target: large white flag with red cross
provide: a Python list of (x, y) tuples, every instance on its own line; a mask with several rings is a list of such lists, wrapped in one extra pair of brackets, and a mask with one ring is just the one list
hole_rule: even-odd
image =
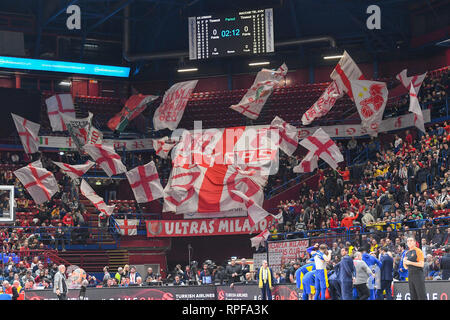
[(330, 137), (324, 130), (320, 128), (315, 131), (313, 135), (306, 138), (299, 143), (313, 154), (309, 156), (311, 157), (317, 156), (317, 157), (322, 159), (330, 165), (333, 169), (337, 169), (338, 163), (344, 161), (344, 158), (340, 151), (338, 147), (333, 141)]
[(153, 160), (145, 165), (139, 166), (127, 172), (126, 171), (126, 175), (131, 187), (134, 194), (135, 198), (138, 203), (143, 203), (150, 202), (156, 199), (162, 198), (164, 195), (163, 188), (160, 182), (157, 170)]
[(61, 114), (64, 114), (70, 117), (74, 118), (76, 117), (75, 112), (72, 95), (70, 94), (55, 94), (44, 101), (46, 102), (48, 115), (53, 132), (54, 131), (63, 131), (67, 130), (67, 128)]
[(127, 170), (124, 164), (122, 163), (121, 158), (115, 151), (113, 146), (108, 145), (96, 144), (86, 144), (83, 148), (89, 156), (91, 156), (95, 161), (105, 172), (109, 177), (122, 173), (125, 173)]
[(53, 174), (42, 167), (42, 163), (40, 161), (36, 161), (26, 166), (14, 171), (14, 175), (18, 178), (23, 185), (31, 196), (37, 205), (44, 203), (50, 200), (53, 195), (59, 190), (57, 182)]
[(253, 236), (250, 240), (251, 242), (251, 247), (255, 247), (257, 250), (261, 245), (261, 244), (265, 242), (268, 238), (270, 235), (270, 231), (267, 229), (264, 230), (264, 231), (254, 237)]
[(152, 142), (156, 155), (164, 159), (167, 159), (169, 153), (176, 143), (177, 142), (173, 140), (166, 136), (160, 139), (153, 139)]
[(334, 69), (330, 76), (331, 79), (335, 81), (338, 87), (341, 92), (346, 92), (353, 101), (354, 97), (352, 88), (349, 80), (364, 80), (364, 76), (359, 68), (348, 53), (345, 50), (343, 56), (340, 60)]
[(416, 127), (420, 129), (423, 133), (426, 133), (424, 123), (424, 117), (420, 106), (415, 87), (411, 84), (409, 94), (410, 98), (410, 102), (409, 109), (410, 112), (414, 113), (414, 123)]
[(252, 199), (242, 192), (237, 190), (232, 190), (233, 194), (238, 197), (238, 199), (242, 200), (244, 204), (247, 209), (249, 220), (250, 226), (253, 227), (268, 216), (271, 214), (265, 210)]
[(354, 95), (354, 101), (361, 119), (361, 126), (367, 130), (370, 135), (377, 136), (380, 126), (385, 108), (388, 98), (388, 91), (385, 83), (381, 82), (366, 80), (351, 80), (351, 85)]
[(328, 113), (334, 105), (337, 99), (341, 98), (345, 92), (340, 90), (338, 85), (337, 85), (336, 81), (332, 81), (331, 83), (325, 90), (320, 97), (303, 115), (301, 119), (304, 126), (308, 125), (318, 118), (322, 117)]
[(318, 156), (314, 153), (316, 152), (308, 152), (308, 153), (302, 161), (298, 165), (293, 168), (293, 172), (298, 173), (306, 173), (313, 172), (317, 167), (318, 169)]
[(264, 105), (271, 94), (276, 87), (281, 85), (284, 78), (289, 70), (284, 62), (277, 70), (272, 70), (263, 68), (257, 75), (251, 87), (250, 88), (237, 105), (230, 106), (230, 108), (242, 114), (251, 119), (257, 119)]
[(98, 210), (102, 213), (108, 216), (109, 216), (113, 213), (115, 206), (116, 205), (106, 205), (106, 204), (103, 199), (95, 193), (95, 192), (87, 182), (83, 179), (82, 180), (80, 186), (80, 190), (81, 194), (91, 201), (91, 202), (95, 207)]
[(137, 228), (139, 224), (139, 220), (137, 219), (115, 219), (119, 227), (121, 236), (122, 235), (129, 236), (137, 235)]
[(13, 119), (18, 133), (21, 141), (23, 145), (26, 154), (32, 154), (38, 151), (39, 143), (38, 133), (40, 128), (40, 124), (35, 123), (21, 117), (15, 114), (11, 113)]
[(424, 74), (407, 77), (407, 69), (403, 69), (400, 73), (396, 75), (396, 77), (408, 91), (410, 88), (411, 84), (413, 84), (414, 90), (417, 94), (418, 93), (425, 78), (427, 74), (427, 72), (424, 73)]
[(72, 179), (76, 179), (84, 175), (95, 163), (95, 162), (89, 160), (84, 164), (76, 165), (72, 165), (65, 163), (53, 161), (53, 163), (59, 167), (63, 173), (70, 177)]
[(278, 116), (277, 116), (272, 120), (269, 132), (271, 136), (273, 134), (278, 135), (278, 139), (277, 143), (281, 149), (287, 154), (291, 156), (295, 151), (297, 149), (299, 136), (299, 132), (296, 127), (289, 124)]
[(197, 84), (198, 80), (194, 80), (177, 83), (175, 84), (165, 92), (162, 103), (160, 105), (156, 110), (154, 114), (153, 122), (155, 130), (160, 130), (166, 128), (172, 130), (176, 129), (184, 113), (184, 111), (189, 99)]

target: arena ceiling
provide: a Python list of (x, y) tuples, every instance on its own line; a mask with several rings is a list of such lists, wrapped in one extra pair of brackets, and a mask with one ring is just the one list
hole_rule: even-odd
[[(177, 66), (193, 64), (187, 59), (170, 54), (188, 50), (187, 17), (216, 13), (232, 12), (245, 9), (274, 8), (274, 23), (275, 41), (293, 40), (321, 36), (330, 36), (336, 40), (337, 51), (349, 50), (358, 62), (379, 61), (428, 54), (443, 48), (435, 44), (448, 38), (447, 30), (440, 38), (416, 46), (413, 39), (439, 30), (448, 29), (450, 5), (446, 0), (262, 0), (254, 1), (242, 0), (90, 0), (3, 0), (0, 6), (0, 30), (24, 32), (26, 56), (36, 58), (45, 58), (119, 65), (127, 64), (132, 66), (134, 74), (143, 79), (151, 78), (164, 79), (174, 76), (166, 70), (175, 70)], [(265, 58), (278, 62), (286, 61), (291, 68), (304, 67), (328, 63), (321, 58), (323, 54), (333, 52), (326, 42), (302, 45), (284, 46)], [(220, 74), (246, 72), (245, 68), (250, 57), (238, 57), (200, 62), (208, 74)], [(81, 7), (81, 30), (68, 30), (66, 26), (66, 7), (72, 3)], [(366, 23), (368, 16), (365, 9), (372, 4), (377, 4), (381, 9), (381, 30), (368, 30)], [(129, 47), (124, 46), (124, 16), (129, 9)], [(127, 61), (127, 56), (161, 54), (163, 58), (147, 58)]]

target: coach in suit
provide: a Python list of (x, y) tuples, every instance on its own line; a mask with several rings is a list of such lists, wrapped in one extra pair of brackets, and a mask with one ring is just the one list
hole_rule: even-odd
[(67, 298), (68, 287), (67, 285), (65, 273), (66, 269), (64, 265), (60, 265), (58, 268), (58, 272), (55, 274), (54, 279), (54, 292), (57, 296), (59, 300), (66, 300)]
[(266, 260), (262, 260), (262, 265), (258, 272), (258, 280), (259, 288), (261, 288), (262, 292), (262, 300), (272, 300), (272, 295), (271, 291), (273, 287), (273, 283), (274, 279), (272, 269), (269, 268)]
[(392, 256), (388, 252), (387, 247), (382, 247), (381, 250), (380, 260), (381, 264), (380, 272), (381, 274), (381, 288), (379, 289), (377, 294), (378, 300), (384, 300), (384, 296), (383, 291), (386, 290), (387, 300), (392, 300), (392, 295), (391, 286), (393, 278), (393, 264), (394, 264)]

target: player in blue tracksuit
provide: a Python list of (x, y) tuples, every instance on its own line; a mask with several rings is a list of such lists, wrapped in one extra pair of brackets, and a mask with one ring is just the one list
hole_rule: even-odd
[(376, 294), (377, 290), (376, 289), (377, 287), (381, 287), (380, 280), (380, 275), (381, 261), (380, 261), (374, 256), (365, 252), (362, 255), (362, 259), (369, 267), (369, 268), (375, 272), (375, 276), (371, 275), (369, 278), (369, 284), (368, 284), (370, 291), (370, 295), (369, 300), (375, 300), (377, 299)]
[(405, 269), (404, 266), (403, 261), (408, 250), (406, 250), (406, 245), (405, 245), (402, 243), (401, 245), (404, 250), (402, 253), (400, 262), (398, 266), (399, 280), (402, 281), (408, 281), (408, 277), (409, 273), (408, 269)]
[(300, 288), (298, 289), (303, 290), (303, 287), (302, 280), (305, 274), (310, 271), (315, 270), (315, 263), (313, 262), (311, 263), (306, 264), (298, 269), (297, 270), (295, 276), (296, 274), (296, 280), (297, 288)]
[(312, 300), (313, 296), (315, 293), (315, 280), (316, 270), (314, 270), (307, 272), (303, 277), (302, 282), (303, 286), (303, 290), (302, 299), (305, 300)]
[(331, 260), (331, 251), (327, 251), (327, 247), (324, 243), (319, 246), (319, 249), (314, 257), (315, 263), (316, 272), (315, 277), (315, 293), (314, 300), (318, 300), (320, 295), (320, 300), (325, 300), (326, 287), (328, 289), (328, 276), (326, 267), (328, 262)]

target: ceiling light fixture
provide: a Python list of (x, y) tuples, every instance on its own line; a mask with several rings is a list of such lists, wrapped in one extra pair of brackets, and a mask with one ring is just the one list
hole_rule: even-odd
[(186, 68), (184, 69), (179, 69), (176, 71), (181, 72), (189, 72), (198, 71), (198, 68)]
[(255, 66), (264, 65), (268, 65), (271, 63), (268, 61), (264, 61), (262, 62), (255, 62), (249, 63), (249, 66)]
[(343, 55), (335, 55), (331, 56), (325, 56), (322, 58), (326, 60), (333, 59), (339, 59), (343, 57)]

